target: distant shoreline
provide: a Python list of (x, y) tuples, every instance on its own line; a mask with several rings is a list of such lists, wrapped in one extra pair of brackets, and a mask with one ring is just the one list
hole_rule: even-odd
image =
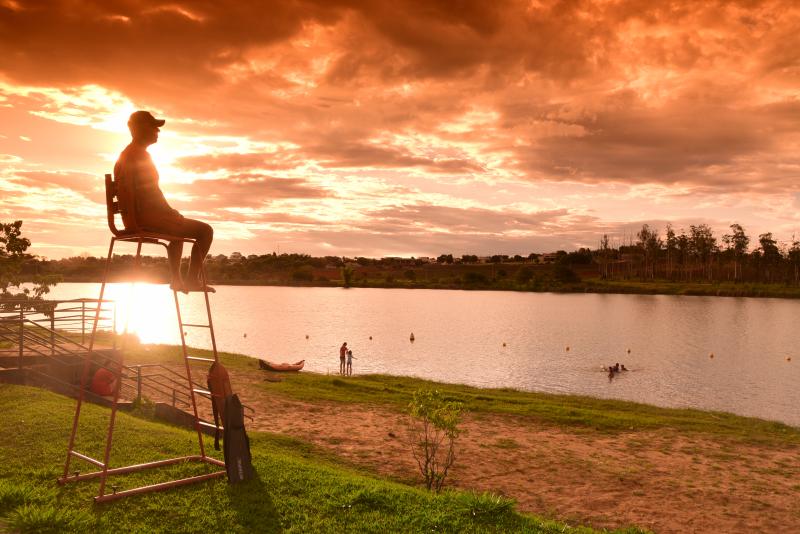
[[(471, 291), (506, 291), (540, 293), (563, 293), (630, 294), (653, 295), (696, 296), (800, 299), (800, 288), (781, 284), (745, 283), (693, 283), (659, 280), (648, 282), (636, 281), (604, 280), (592, 278), (578, 282), (566, 283), (542, 281), (532, 284), (519, 284), (513, 281), (499, 281), (483, 284), (434, 283), (418, 281), (395, 281), (391, 283), (381, 280), (356, 281), (350, 284), (349, 288), (458, 290)], [(295, 282), (242, 279), (238, 280), (210, 281), (213, 286), (317, 287), (345, 288), (341, 280), (302, 282)], [(80, 277), (66, 277), (59, 283), (100, 283), (100, 280)], [(141, 279), (140, 282), (159, 284), (167, 284), (165, 280)], [(112, 283), (125, 283), (131, 280), (111, 280)]]

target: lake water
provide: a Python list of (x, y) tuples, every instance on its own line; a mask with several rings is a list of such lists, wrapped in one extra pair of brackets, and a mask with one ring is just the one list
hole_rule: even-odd
[[(800, 332), (796, 326), (800, 315), (800, 301), (774, 299), (421, 290), (217, 286), (211, 300), (218, 350), (241, 353), (278, 362), (294, 362), (305, 358), (307, 371), (337, 373), (339, 347), (345, 340), (354, 352), (354, 373), (381, 373), (418, 376), (447, 382), (631, 400), (663, 406), (711, 409), (781, 421), (800, 427)], [(118, 299), (121, 319), (127, 302), (132, 302), (131, 327), (147, 343), (180, 343), (172, 294), (165, 285), (138, 284), (132, 292), (129, 285), (111, 285), (108, 297)], [(59, 284), (48, 297), (56, 299), (98, 296), (99, 284)], [(201, 293), (182, 297), (184, 322), (203, 322), (205, 312)], [(187, 328), (189, 345), (209, 347), (209, 340), (202, 330)], [(631, 370), (610, 381), (601, 366), (622, 362)]]

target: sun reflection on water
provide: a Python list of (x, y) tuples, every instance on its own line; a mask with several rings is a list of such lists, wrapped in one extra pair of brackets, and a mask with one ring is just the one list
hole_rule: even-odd
[(168, 286), (145, 283), (136, 283), (132, 284), (111, 284), (107, 286), (105, 298), (116, 302), (116, 311), (117, 315), (116, 328), (117, 333), (123, 333), (126, 329), (130, 333), (136, 334), (142, 343), (173, 343), (179, 336), (178, 324), (173, 295)]

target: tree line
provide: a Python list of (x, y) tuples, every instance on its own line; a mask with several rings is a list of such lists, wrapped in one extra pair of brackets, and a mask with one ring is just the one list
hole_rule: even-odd
[(779, 243), (770, 232), (761, 234), (754, 241), (739, 223), (730, 224), (729, 231), (717, 238), (709, 226), (704, 224), (690, 226), (688, 232), (682, 228), (678, 234), (671, 224), (667, 224), (663, 236), (658, 229), (644, 224), (639, 232), (626, 243), (616, 247), (612, 246), (608, 235), (603, 235), (598, 247), (593, 253), (601, 278), (610, 279), (631, 279), (652, 280), (659, 279), (690, 282), (744, 282), (800, 284), (800, 242), (793, 238), (790, 244)]

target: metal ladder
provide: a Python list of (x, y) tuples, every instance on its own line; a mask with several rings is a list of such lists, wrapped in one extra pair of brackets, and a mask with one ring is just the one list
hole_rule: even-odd
[[(212, 392), (197, 386), (192, 377), (192, 365), (219, 362), (207, 284), (205, 266), (200, 270), (208, 324), (183, 323), (178, 291), (173, 291), (188, 389), (199, 447), (199, 454), (159, 460), (140, 464), (116, 467), (110, 466), (113, 435), (122, 382), (122, 361), (111, 370), (117, 376), (106, 439), (103, 460), (98, 460), (75, 450), (75, 443), (85, 391), (90, 383), (90, 373), (100, 312), (100, 304), (96, 310), (91, 336), (85, 358), (74, 418), (68, 446), (63, 475), (58, 480), (59, 484), (92, 479), (100, 479), (98, 495), (94, 498), (95, 502), (105, 502), (137, 494), (162, 490), (225, 476), (224, 462), (206, 454), (202, 428), (218, 428), (213, 424), (199, 418), (197, 406), (198, 397), (212, 399)], [(191, 477), (162, 482), (155, 484), (118, 491), (114, 484), (110, 493), (105, 491), (109, 477), (157, 467), (190, 462), (202, 462), (223, 469)], [(142, 243), (158, 244), (167, 247), (167, 236), (151, 234), (112, 237), (100, 291), (99, 302), (103, 301), (115, 241), (137, 242), (136, 263), (140, 263)], [(213, 358), (203, 358), (189, 355), (186, 343), (185, 328), (203, 328), (209, 330), (213, 354)], [(78, 470), (69, 471), (73, 457), (93, 465), (97, 470), (83, 473)], [(194, 242), (189, 239), (183, 239), (190, 244)]]

